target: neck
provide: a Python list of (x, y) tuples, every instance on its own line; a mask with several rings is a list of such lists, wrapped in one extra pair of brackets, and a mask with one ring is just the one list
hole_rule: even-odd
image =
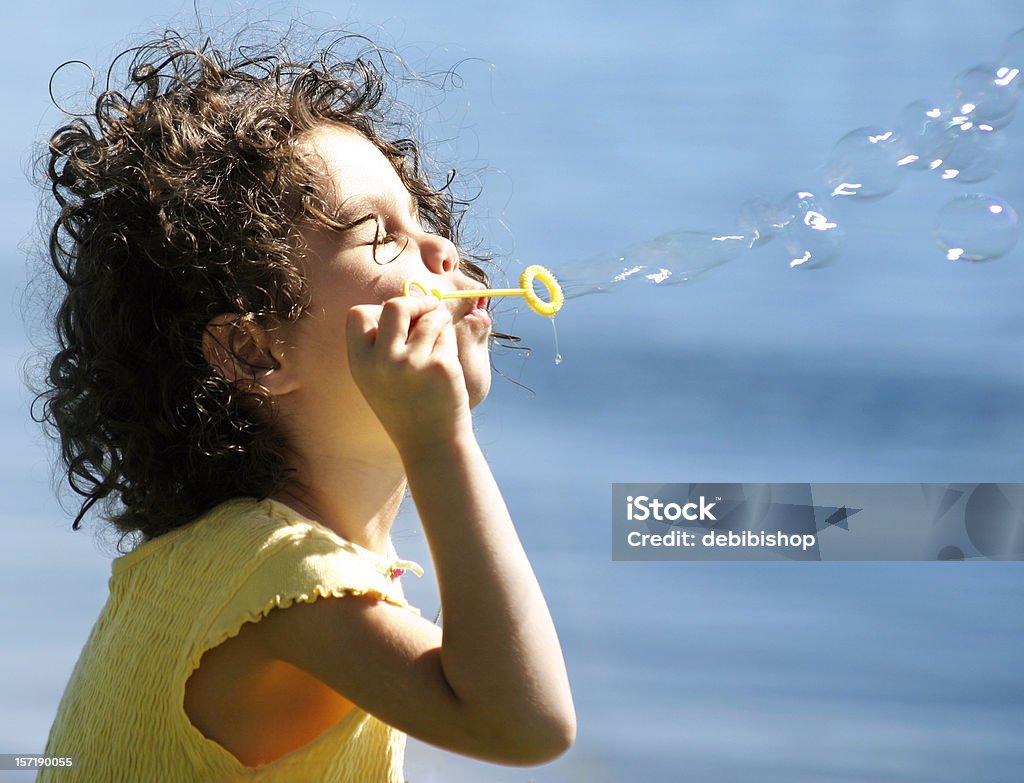
[(404, 496), (406, 481), (400, 462), (381, 460), (375, 462), (338, 457), (321, 459), (305, 460), (302, 468), (297, 469), (288, 483), (274, 498), (333, 531), (343, 538), (378, 554), (385, 555), (388, 551), (389, 533)]

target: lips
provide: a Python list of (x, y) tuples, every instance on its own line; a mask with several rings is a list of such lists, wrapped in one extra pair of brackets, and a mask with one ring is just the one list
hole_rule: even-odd
[(484, 322), (488, 327), (493, 323), (490, 315), (486, 308), (486, 300), (481, 296), (473, 305), (466, 315)]
[(468, 299), (464, 300), (466, 309), (462, 313), (462, 317), (481, 322), (489, 327), (492, 322), (491, 316), (486, 308), (487, 302), (486, 298), (482, 297), (474, 299)]
[(484, 322), (489, 326), (492, 324), (492, 320), (488, 311), (483, 308), (476, 308), (470, 312), (470, 316), (477, 318)]

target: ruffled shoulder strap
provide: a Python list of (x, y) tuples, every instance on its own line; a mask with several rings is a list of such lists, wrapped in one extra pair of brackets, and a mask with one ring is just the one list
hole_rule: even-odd
[(282, 504), (268, 500), (240, 510), (237, 519), (220, 519), (218, 525), (223, 533), (225, 525), (241, 525), (249, 538), (258, 528), (262, 543), (252, 560), (242, 563), (223, 563), (236, 572), (234, 591), (225, 601), (204, 632), (199, 634), (194, 655), (195, 666), (203, 653), (238, 633), (245, 622), (256, 622), (274, 608), (286, 608), (297, 602), (311, 602), (325, 597), (368, 596), (419, 613), (404, 598), (398, 579), (406, 571), (422, 576), (423, 570), (415, 563), (392, 557), (383, 557), (346, 540), (319, 524), (303, 517)]

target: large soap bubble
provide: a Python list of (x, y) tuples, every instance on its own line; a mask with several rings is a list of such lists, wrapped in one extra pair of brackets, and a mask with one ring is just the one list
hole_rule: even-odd
[(1018, 96), (1017, 84), (1019, 73), (1018, 69), (1005, 66), (984, 64), (972, 67), (959, 74), (954, 81), (954, 114), (976, 124), (988, 125), (992, 128), (1002, 128), (1012, 120)]
[(940, 245), (946, 252), (946, 259), (977, 262), (991, 260), (1004, 255), (1014, 247), (1019, 235), (1019, 223), (1017, 214), (1010, 205), (998, 197), (984, 194), (967, 194), (955, 198), (946, 204), (938, 213), (934, 234)]
[(883, 197), (895, 191), (901, 183), (905, 172), (900, 166), (900, 160), (906, 156), (894, 130), (873, 126), (867, 126), (850, 131), (836, 143), (826, 169), (827, 182), (832, 191), (831, 195), (839, 197), (849, 197), (859, 200), (871, 200)]

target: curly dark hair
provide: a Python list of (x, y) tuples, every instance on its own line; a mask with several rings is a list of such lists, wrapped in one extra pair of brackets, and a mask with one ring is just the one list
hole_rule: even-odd
[[(203, 357), (202, 335), (212, 317), (229, 312), (268, 327), (300, 317), (308, 294), (298, 261), (299, 228), (311, 221), (337, 229), (317, 189), (324, 172), (300, 150), (303, 134), (326, 123), (338, 123), (361, 132), (387, 156), (418, 203), (423, 226), (459, 244), (459, 227), (467, 202), (451, 195), (450, 180), (435, 189), (422, 174), (418, 142), (395, 135), (396, 126), (382, 114), (387, 68), (362, 57), (345, 61), (334, 53), (345, 36), (305, 63), (279, 54), (191, 45), (185, 36), (172, 32), (117, 57), (107, 84), (88, 115), (75, 117), (51, 136), (44, 162), (48, 185), (59, 208), (50, 232), (49, 257), (63, 285), (55, 320), (58, 349), (50, 364), (36, 416), (58, 433), (69, 486), (82, 498), (73, 528), (97, 502), (123, 536), (157, 537), (230, 497), (271, 495), (285, 480), (285, 447), (275, 428), (270, 397), (255, 384), (237, 385), (222, 378)], [(462, 262), (468, 275), (487, 282), (481, 267), (469, 260)], [(124, 69), (120, 88), (112, 75)]]

